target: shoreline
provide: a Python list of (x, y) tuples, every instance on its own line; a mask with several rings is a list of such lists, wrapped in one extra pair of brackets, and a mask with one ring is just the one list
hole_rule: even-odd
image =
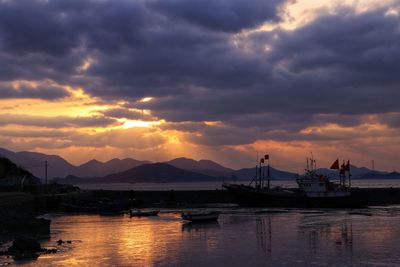
[[(204, 190), (119, 190), (107, 190), (100, 189), (96, 190), (82, 190), (73, 192), (54, 194), (36, 194), (20, 192), (0, 192), (0, 218), (4, 219), (9, 217), (25, 215), (34, 217), (44, 213), (60, 211), (62, 203), (72, 203), (81, 204), (104, 200), (132, 202), (132, 206), (143, 207), (189, 207), (202, 205), (219, 203), (224, 204), (231, 204), (236, 203), (228, 191), (224, 189)], [(353, 194), (363, 193), (367, 193), (369, 196), (368, 206), (393, 205), (400, 204), (400, 187), (387, 187), (385, 188), (352, 188)]]
[[(75, 203), (82, 203), (104, 199), (124, 201), (134, 200), (137, 207), (154, 208), (158, 207), (173, 208), (180, 207), (185, 208), (198, 207), (210, 204), (235, 204), (233, 196), (226, 189), (203, 190), (144, 190), (128, 190), (100, 190), (83, 190), (78, 193), (73, 193), (65, 195), (62, 199), (64, 202)], [(388, 187), (386, 188), (352, 188), (353, 194), (366, 193), (369, 197), (368, 206), (379, 206), (400, 204), (400, 187)]]

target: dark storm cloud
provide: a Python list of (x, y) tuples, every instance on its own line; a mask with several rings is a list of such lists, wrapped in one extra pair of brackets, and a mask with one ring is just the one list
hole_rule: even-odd
[(182, 122), (171, 122), (165, 123), (160, 125), (159, 128), (163, 130), (175, 130), (185, 132), (196, 132), (206, 128), (208, 126), (203, 122), (198, 122), (184, 121)]
[(27, 85), (24, 85), (17, 89), (12, 87), (8, 85), (0, 85), (0, 99), (5, 98), (20, 98), (45, 99), (49, 100), (61, 98), (69, 96), (71, 94), (67, 90), (63, 88), (58, 86), (44, 85), (45, 86), (40, 85), (36, 87), (31, 86)]
[(69, 20), (63, 17), (60, 12), (56, 12), (52, 7), (53, 2), (41, 1), (20, 0), (16, 1), (2, 1), (0, 4), (0, 29), (1, 47), (7, 51), (16, 53), (39, 52), (52, 55), (59, 56), (67, 54), (71, 47), (78, 46), (78, 35), (69, 24)]
[[(216, 84), (207, 83), (205, 93), (187, 91), (174, 97), (166, 97), (144, 104), (144, 108), (152, 109), (157, 116), (173, 120), (213, 120), (226, 119), (227, 116), (235, 116), (239, 114), (278, 113), (290, 116), (304, 114), (304, 121), (311, 114), (368, 114), (399, 111), (400, 89), (400, 76), (396, 74), (400, 68), (400, 21), (398, 16), (385, 14), (387, 10), (383, 9), (360, 14), (347, 10), (340, 10), (337, 15), (323, 16), (297, 30), (289, 31), (279, 30), (251, 34), (243, 42), (249, 44), (253, 51), (257, 51), (257, 60), (251, 52), (246, 59), (252, 63), (234, 78), (253, 82), (239, 84), (241, 89), (237, 90), (238, 84), (235, 80), (229, 88), (229, 79), (223, 79), (226, 83), (223, 87)], [(225, 61), (219, 61), (220, 57), (216, 56), (210, 65), (219, 65)], [(264, 51), (265, 44), (270, 47), (269, 51)], [(225, 68), (229, 70), (230, 64), (224, 64)], [(222, 94), (220, 88), (226, 89)], [(248, 79), (249, 75), (254, 79)]]
[[(289, 31), (279, 28), (274, 30), (241, 34), (237, 32), (268, 22), (279, 21), (279, 10), (283, 1), (243, 1), (233, 0), (197, 1), (167, 0), (131, 1), (127, 0), (111, 1), (82, 0), (60, 1), (22, 1), (0, 1), (0, 81), (51, 79), (54, 83), (80, 86), (88, 93), (108, 101), (126, 100), (128, 108), (149, 109), (155, 117), (169, 121), (174, 125), (190, 132), (199, 131), (203, 135), (192, 138), (197, 142), (215, 144), (220, 141), (229, 144), (251, 142), (274, 130), (283, 131), (293, 136), (303, 128), (331, 123), (347, 126), (357, 126), (363, 122), (362, 116), (400, 112), (400, 84), (400, 18), (396, 15), (388, 15), (385, 8), (359, 13), (349, 9), (339, 9), (332, 15), (321, 15), (305, 26)], [(137, 118), (135, 114), (120, 109), (105, 111), (105, 115), (112, 117)], [(198, 125), (203, 121), (223, 121), (219, 127)], [(80, 68), (86, 58), (91, 58), (94, 63), (86, 70)], [(112, 118), (99, 117), (99, 124), (116, 123)], [(139, 104), (136, 100), (148, 96), (154, 96), (152, 101)], [(396, 125), (396, 120), (387, 119), (387, 125)], [(250, 135), (243, 127), (259, 133)], [(195, 123), (186, 126), (180, 122)], [(214, 141), (206, 141), (212, 135)]]
[(3, 49), (16, 53), (33, 53), (37, 52), (54, 56), (61, 57), (70, 53), (72, 49), (84, 45), (106, 51), (113, 51), (124, 45), (130, 45), (141, 42), (140, 31), (144, 26), (146, 19), (146, 11), (140, 1), (121, 0), (117, 1), (105, 1), (87, 0), (83, 1), (73, 0), (69, 1), (53, 0), (48, 1), (32, 0), (18, 0), (16, 1), (1, 1), (0, 6), (0, 36)]
[(115, 119), (98, 116), (86, 117), (76, 117), (60, 116), (50, 117), (25, 115), (13, 114), (0, 114), (0, 126), (8, 125), (12, 124), (15, 125), (32, 126), (52, 128), (57, 128), (94, 127), (103, 127), (115, 125), (120, 125), (120, 123)]
[(241, 128), (223, 125), (213, 125), (205, 128), (198, 134), (190, 134), (185, 137), (191, 142), (203, 145), (211, 146), (224, 145), (239, 145), (251, 143), (264, 136), (261, 132), (254, 131), (254, 129), (245, 128)]
[(387, 114), (383, 114), (377, 117), (379, 118), (376, 118), (389, 126), (389, 127), (393, 128), (397, 128), (397, 131), (400, 127), (400, 113), (391, 113)]
[(278, 11), (278, 7), (285, 1), (281, 0), (264, 1), (262, 0), (250, 0), (246, 1), (238, 0), (156, 0), (150, 0), (149, 5), (164, 14), (215, 31), (237, 32), (246, 28), (252, 28), (267, 21), (275, 20), (279, 20)]

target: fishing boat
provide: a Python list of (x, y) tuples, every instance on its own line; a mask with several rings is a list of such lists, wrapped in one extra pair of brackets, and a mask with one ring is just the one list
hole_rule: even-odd
[(182, 219), (185, 220), (193, 222), (202, 222), (217, 221), (220, 213), (216, 211), (211, 211), (209, 212), (183, 212), (181, 216), (182, 216)]
[(159, 210), (147, 210), (131, 209), (129, 212), (130, 217), (137, 217), (158, 216)]
[[(322, 175), (317, 173), (316, 164), (315, 160), (311, 159), (311, 162), (307, 165), (312, 166), (307, 168), (305, 173), (296, 179), (304, 205), (308, 207), (324, 207), (347, 208), (361, 207), (366, 205), (367, 201), (362, 197), (356, 196), (352, 193), (351, 186), (350, 161), (348, 161), (346, 165), (344, 162), (340, 168), (338, 158), (332, 165), (330, 169), (335, 169), (339, 170), (339, 183), (331, 181), (328, 176)], [(349, 176), (345, 176), (347, 172)]]
[[(264, 156), (260, 161), (256, 167), (256, 175), (252, 180), (249, 185), (228, 184), (224, 182), (223, 187), (228, 190), (239, 205), (246, 206), (290, 207), (317, 207), (340, 208), (349, 208), (362, 207), (367, 206), (368, 196), (360, 194), (360, 192), (354, 193), (351, 188), (350, 161), (340, 167), (338, 158), (330, 169), (338, 169), (340, 182), (338, 183), (333, 182), (326, 176), (317, 173), (316, 162), (313, 158), (307, 160), (307, 166), (303, 175), (296, 177), (298, 188), (292, 189), (285, 189), (277, 187), (271, 189), (270, 179), (269, 155)], [(264, 180), (265, 166), (267, 170), (267, 184)], [(264, 165), (265, 161), (267, 161), (267, 166)]]

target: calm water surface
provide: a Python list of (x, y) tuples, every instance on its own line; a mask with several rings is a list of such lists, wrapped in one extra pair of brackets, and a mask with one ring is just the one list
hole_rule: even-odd
[[(151, 190), (207, 190), (222, 189), (222, 181), (217, 181), (215, 182), (187, 182), (173, 183), (175, 182), (167, 183), (123, 183), (101, 184), (82, 184), (76, 185), (82, 189), (91, 190), (97, 189), (112, 190)], [(360, 180), (360, 179), (352, 181), (352, 186), (359, 187), (367, 188), (380, 187), (400, 187), (400, 176), (399, 179), (376, 179)], [(286, 188), (298, 187), (294, 179), (292, 180), (287, 180), (271, 181), (272, 186), (278, 186)], [(225, 181), (231, 183), (239, 183), (248, 184), (250, 181)]]
[[(52, 222), (51, 239), (41, 241), (44, 247), (56, 247), (57, 239), (72, 240), (72, 244), (65, 244), (58, 247), (61, 251), (56, 254), (43, 255), (34, 261), (11, 264), (26, 266), (325, 266), (400, 266), (400, 205), (390, 207), (374, 207), (360, 211), (314, 210), (248, 209), (220, 209), (223, 213), (216, 223), (190, 224), (181, 221), (178, 211), (162, 211), (158, 217), (138, 218), (130, 218), (126, 215), (107, 217), (96, 215), (51, 215)], [(3, 258), (1, 264), (13, 261)]]

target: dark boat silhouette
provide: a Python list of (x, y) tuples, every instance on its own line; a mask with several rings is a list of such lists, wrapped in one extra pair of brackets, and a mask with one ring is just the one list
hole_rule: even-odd
[[(368, 196), (359, 192), (355, 193), (351, 190), (350, 169), (350, 163), (341, 165), (340, 174), (340, 183), (331, 182), (327, 176), (317, 174), (314, 159), (307, 159), (307, 167), (304, 174), (295, 178), (299, 188), (295, 189), (270, 188), (269, 161), (267, 167), (268, 179), (266, 184), (264, 177), (264, 165), (265, 160), (270, 160), (267, 154), (260, 162), (256, 168), (257, 172), (255, 178), (251, 181), (249, 185), (230, 184), (224, 183), (223, 187), (231, 193), (238, 204), (244, 206), (290, 207), (305, 207), (338, 208), (357, 208), (367, 206), (368, 200)], [(345, 174), (347, 170), (349, 174), (347, 182)], [(337, 161), (331, 168), (337, 166)]]

